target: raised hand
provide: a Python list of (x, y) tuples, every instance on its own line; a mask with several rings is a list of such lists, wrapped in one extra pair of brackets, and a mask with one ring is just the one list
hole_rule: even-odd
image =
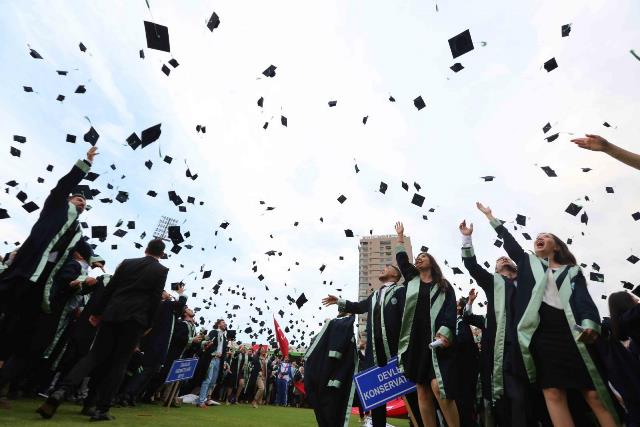
[(492, 215), (492, 212), (490, 207), (486, 206), (479, 202), (477, 202), (476, 205), (478, 209), (479, 210), (484, 214), (487, 216)]
[(461, 233), (465, 236), (471, 236), (473, 232), (473, 225), (471, 222), (469, 226), (466, 225), (466, 220), (462, 220), (464, 221), (459, 225), (459, 229)]
[(324, 306), (328, 306), (333, 305), (338, 303), (338, 299), (336, 296), (332, 295), (328, 295), (326, 298), (322, 299), (322, 303)]
[(87, 155), (87, 160), (92, 163), (94, 159), (95, 155), (97, 155), (97, 147), (95, 146), (93, 146), (88, 150)]
[(585, 149), (593, 151), (606, 151), (609, 145), (609, 142), (601, 136), (592, 134), (586, 134), (586, 136), (582, 138), (577, 138), (570, 140), (573, 142), (579, 147)]
[(471, 304), (474, 302), (478, 295), (476, 290), (474, 289), (476, 288), (472, 288), (469, 292), (468, 297), (468, 303)]
[(403, 236), (404, 234), (404, 227), (402, 222), (396, 222), (395, 226), (395, 230), (398, 236)]

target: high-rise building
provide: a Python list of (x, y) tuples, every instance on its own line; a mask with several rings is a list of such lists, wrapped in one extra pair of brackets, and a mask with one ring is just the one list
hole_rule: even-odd
[[(366, 299), (373, 291), (379, 288), (381, 284), (378, 278), (384, 267), (389, 264), (397, 266), (395, 257), (396, 235), (380, 235), (376, 236), (361, 237), (359, 244), (359, 285), (358, 300)], [(367, 318), (367, 314), (358, 315), (358, 331), (360, 336), (365, 337), (365, 333)], [(409, 237), (405, 235), (405, 247), (410, 260), (413, 260), (411, 241)]]

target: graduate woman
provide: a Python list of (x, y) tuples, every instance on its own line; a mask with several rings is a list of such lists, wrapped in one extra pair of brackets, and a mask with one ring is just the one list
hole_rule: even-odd
[(516, 327), (519, 355), (517, 362), (531, 383), (537, 382), (543, 392), (548, 411), (554, 426), (569, 427), (574, 426), (567, 399), (567, 389), (579, 390), (603, 427), (617, 426), (618, 421), (606, 383), (598, 371), (591, 356), (589, 348), (600, 333), (600, 315), (587, 289), (586, 281), (572, 254), (565, 243), (552, 233), (540, 233), (534, 241), (534, 253), (527, 253), (493, 214), (490, 208), (477, 203), (477, 207), (487, 217), (499, 236), (504, 239), (504, 247), (511, 259), (516, 262), (518, 269), (518, 278), (516, 298)]
[[(416, 257), (415, 265), (411, 263), (404, 247), (404, 226), (399, 221), (396, 225), (397, 238), (396, 259), (406, 283), (406, 297), (398, 347), (398, 365), (403, 370), (406, 377), (416, 383), (422, 421), (425, 426), (436, 426), (436, 410), (433, 399), (435, 395), (448, 427), (459, 427), (460, 423), (455, 400), (454, 390), (456, 382), (455, 373), (455, 350), (451, 348), (454, 340), (456, 327), (456, 300), (453, 288), (443, 276), (440, 268), (434, 258), (428, 252), (422, 252)], [(433, 342), (439, 342), (432, 350), (428, 345)]]

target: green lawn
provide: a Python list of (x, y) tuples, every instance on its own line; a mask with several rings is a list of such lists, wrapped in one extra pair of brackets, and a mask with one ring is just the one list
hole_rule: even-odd
[[(255, 409), (248, 405), (214, 406), (207, 409), (200, 409), (190, 405), (185, 405), (180, 408), (165, 408), (152, 405), (142, 405), (134, 408), (113, 408), (111, 412), (117, 419), (113, 421), (98, 424), (112, 426), (150, 426), (154, 427), (171, 426), (195, 427), (202, 426), (213, 427), (217, 426), (232, 427), (265, 427), (270, 426), (287, 427), (316, 426), (315, 419), (312, 409), (283, 408), (270, 406)], [(79, 414), (81, 407), (70, 403), (63, 404), (54, 418), (50, 420), (43, 420), (34, 411), (41, 402), (34, 400), (12, 401), (12, 409), (8, 410), (0, 409), (0, 426), (67, 426), (84, 424), (88, 423), (88, 418)], [(407, 422), (403, 420), (389, 420), (394, 426), (406, 426)], [(357, 416), (351, 416), (350, 427), (358, 427), (359, 423)]]

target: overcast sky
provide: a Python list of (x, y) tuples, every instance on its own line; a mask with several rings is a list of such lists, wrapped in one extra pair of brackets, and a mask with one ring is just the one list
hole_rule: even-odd
[[(175, 217), (193, 247), (169, 258), (170, 282), (186, 280), (190, 307), (202, 307), (211, 295), (215, 306), (197, 313), (209, 321), (231, 312), (235, 329), (258, 328), (250, 316), (271, 326), (274, 312), (283, 328), (292, 322), (309, 337), (323, 319), (336, 315), (335, 307), (319, 310), (320, 300), (327, 292), (357, 299), (359, 236), (392, 233), (394, 221), (402, 220), (416, 248), (426, 245), (441, 264), (461, 267), (458, 223), (464, 218), (475, 223), (474, 243), (480, 261), (492, 261), (504, 252), (493, 245), (496, 236), (473, 203), (483, 200), (513, 230), (516, 214), (526, 215), (528, 224), (514, 232), (525, 248), (533, 247), (520, 233), (553, 232), (574, 242), (570, 247), (589, 275), (596, 261), (606, 282), (588, 284), (602, 315), (609, 313), (601, 296), (622, 289), (620, 280), (639, 284), (640, 265), (625, 261), (632, 253), (640, 257), (640, 223), (630, 216), (639, 209), (640, 173), (607, 157), (574, 148), (570, 134), (597, 133), (622, 146), (639, 152), (640, 63), (629, 51), (640, 51), (640, 4), (631, 0), (496, 2), (455, 1), (438, 3), (419, 1), (219, 1), (179, 2), (150, 0), (150, 11), (144, 1), (75, 1), (1, 2), (0, 93), (1, 183), (15, 179), (20, 185), (0, 194), (0, 205), (12, 218), (0, 220), (4, 253), (25, 238), (39, 211), (27, 215), (14, 195), (21, 190), (40, 206), (52, 186), (90, 146), (81, 138), (92, 124), (99, 133), (99, 154), (92, 169), (101, 176), (90, 185), (114, 203), (89, 202), (93, 208), (82, 216), (90, 225), (108, 225), (109, 239), (103, 243), (93, 240), (111, 273), (122, 258), (142, 256), (133, 242), (146, 243), (161, 215)], [(147, 49), (143, 23), (146, 19), (169, 27), (171, 53)], [(144, 149), (130, 150), (124, 139), (162, 122), (161, 139)], [(446, 40), (469, 28), (476, 49), (454, 60)], [(468, 294), (469, 278), (443, 268), (459, 296)], [(196, 199), (183, 214), (167, 198), (170, 190)], [(587, 225), (563, 211), (572, 202), (582, 205), (590, 220)], [(137, 222), (123, 239), (112, 235), (118, 220)], [(285, 296), (296, 297), (304, 291), (309, 301), (300, 311)], [(426, 200), (422, 208), (411, 204), (417, 181)], [(211, 33), (205, 24), (215, 10), (221, 25)], [(180, 64), (167, 77), (160, 69), (174, 57)], [(542, 64), (555, 56), (559, 68), (547, 73)], [(127, 204), (114, 201), (119, 190), (130, 193)], [(266, 78), (261, 72), (271, 65), (277, 66), (275, 78)], [(418, 112), (412, 101), (421, 95), (427, 106)], [(559, 177), (547, 178), (541, 167), (551, 166)], [(573, 24), (569, 37), (560, 37), (563, 24)], [(222, 278), (221, 293), (212, 296), (211, 287)], [(466, 68), (456, 74), (448, 68), (457, 61)], [(202, 267), (213, 271), (210, 279), (200, 280)], [(187, 167), (199, 176), (195, 181), (184, 176)], [(29, 46), (43, 56), (42, 60), (29, 57)], [(22, 150), (20, 159), (9, 154), (10, 146)], [(385, 195), (378, 192), (381, 180), (390, 186)], [(78, 136), (75, 145), (64, 141), (68, 133)], [(12, 140), (15, 134), (27, 137), (25, 145)], [(206, 125), (206, 135), (195, 131), (196, 124)], [(553, 128), (546, 136), (541, 129), (549, 121)], [(343, 230), (351, 228), (357, 237), (346, 238)], [(282, 251), (282, 256), (265, 256), (268, 250)], [(87, 87), (84, 94), (73, 93), (79, 84)], [(561, 131), (554, 143), (543, 138)], [(494, 182), (483, 182), (484, 175), (496, 176)], [(150, 189), (159, 193), (155, 199), (145, 195)], [(403, 180), (411, 186), (408, 193), (400, 187)], [(287, 128), (280, 124), (280, 115), (287, 116)], [(165, 154), (174, 158), (170, 165), (162, 161)], [(245, 292), (249, 302), (230, 290)], [(223, 221), (231, 223), (226, 230), (218, 228)], [(238, 338), (251, 341), (242, 331)]]

